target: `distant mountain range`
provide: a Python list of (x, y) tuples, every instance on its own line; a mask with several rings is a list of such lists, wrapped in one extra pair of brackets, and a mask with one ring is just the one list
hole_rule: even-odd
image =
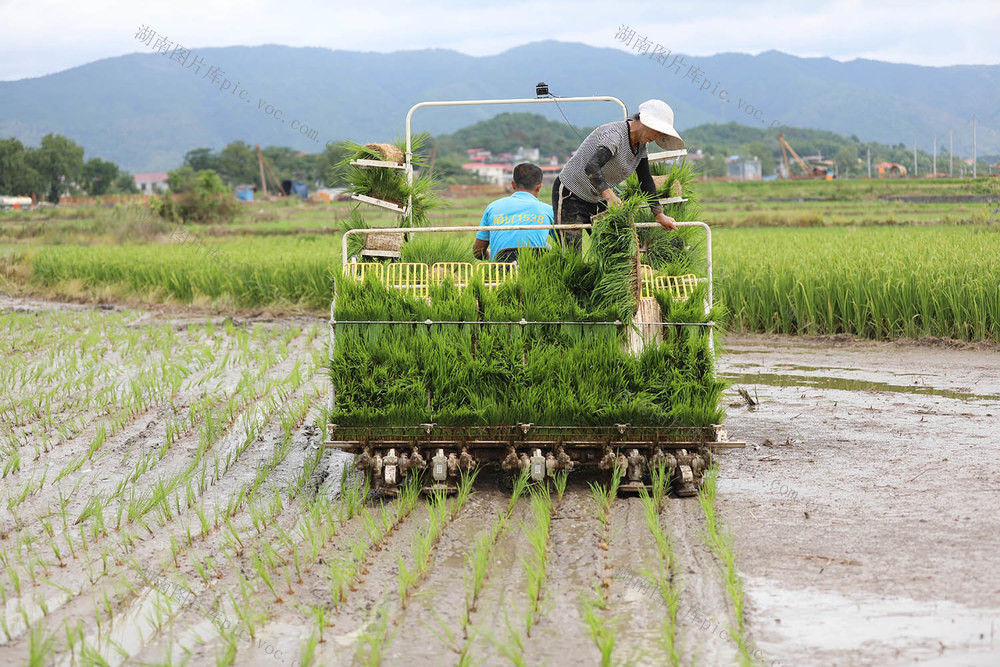
[[(420, 50), (386, 54), (275, 46), (211, 48), (196, 51), (184, 65), (139, 44), (145, 52), (103, 60), (39, 78), (0, 82), (0, 138), (13, 136), (33, 146), (49, 131), (67, 135), (86, 149), (86, 156), (113, 160), (133, 172), (169, 170), (179, 165), (185, 152), (198, 147), (218, 149), (237, 138), (252, 144), (290, 146), (310, 153), (322, 150), (325, 142), (348, 138), (365, 142), (401, 137), (407, 110), (418, 101), (534, 97), (536, 81), (545, 81), (558, 96), (611, 95), (621, 98), (632, 112), (645, 98), (665, 98), (674, 108), (679, 130), (706, 123), (738, 121), (762, 129), (779, 124), (828, 130), (861, 139), (930, 149), (936, 135), (939, 150), (948, 151), (949, 130), (953, 129), (956, 155), (972, 155), (972, 114), (978, 115), (978, 146), (980, 154), (1000, 154), (1000, 65), (929, 67), (860, 60), (843, 63), (826, 58), (801, 58), (770, 50), (757, 56), (729, 53), (706, 57), (682, 56), (686, 66), (671, 68), (646, 56), (617, 49), (551, 41), (523, 45), (494, 56), (474, 57), (447, 50)], [(420, 109), (414, 116), (414, 130), (445, 134), (503, 111), (533, 111), (580, 126), (591, 126), (621, 117), (620, 109), (609, 103)]]

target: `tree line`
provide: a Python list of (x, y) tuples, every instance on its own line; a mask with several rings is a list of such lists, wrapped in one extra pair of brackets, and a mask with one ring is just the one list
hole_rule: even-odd
[[(774, 174), (783, 155), (776, 135), (781, 132), (800, 155), (821, 154), (835, 162), (840, 176), (867, 176), (867, 153), (870, 149), (872, 165), (882, 161), (899, 162), (909, 169), (913, 163), (913, 151), (901, 143), (891, 146), (821, 130), (787, 127), (764, 130), (736, 123), (702, 125), (682, 131), (689, 153), (701, 148), (703, 156), (698, 169), (711, 178), (727, 174), (727, 155), (755, 156), (760, 158), (763, 176)], [(95, 157), (84, 161), (84, 148), (63, 135), (51, 133), (44, 136), (38, 147), (26, 146), (16, 138), (0, 139), (0, 195), (35, 195), (55, 203), (64, 194), (96, 195), (138, 193), (132, 174), (112, 162)], [(424, 144), (435, 152), (433, 170), (440, 183), (475, 183), (475, 177), (461, 169), (466, 148), (485, 148), (495, 154), (514, 151), (518, 146), (541, 149), (542, 156), (557, 155), (563, 163), (590, 130), (552, 121), (536, 114), (507, 113), (449, 134), (431, 138)], [(245, 183), (260, 189), (260, 169), (255, 146), (235, 140), (219, 150), (198, 147), (186, 153), (182, 165), (168, 174), (168, 186), (174, 193), (190, 192), (199, 172), (213, 171), (229, 189)], [(346, 177), (335, 168), (348, 152), (341, 144), (328, 143), (321, 153), (309, 154), (284, 146), (269, 146), (261, 150), (279, 180), (300, 180), (310, 185), (345, 186)], [(933, 157), (924, 151), (918, 151), (919, 174), (929, 173)], [(938, 172), (948, 172), (947, 154), (938, 154)], [(987, 157), (980, 156), (980, 173), (988, 173)], [(956, 158), (956, 176), (962, 162)]]
[[(115, 163), (96, 157), (84, 160), (85, 150), (73, 140), (60, 134), (50, 133), (43, 137), (38, 147), (26, 146), (17, 138), (0, 139), (0, 194), (34, 196), (57, 204), (61, 196), (69, 194), (94, 196), (138, 193), (133, 175)], [(255, 147), (240, 141), (233, 141), (217, 152), (207, 148), (197, 148), (187, 152), (182, 166), (168, 173), (168, 185), (173, 192), (182, 193), (192, 190), (198, 171), (212, 171), (230, 188), (243, 183), (261, 187), (259, 163)], [(337, 185), (345, 182), (333, 167), (347, 153), (340, 145), (329, 144), (321, 154), (306, 154), (284, 146), (269, 146), (261, 150), (280, 180), (289, 179), (305, 181), (313, 188), (318, 184)]]
[[(197, 148), (186, 152), (182, 166), (168, 173), (168, 184), (174, 192), (184, 192), (197, 172), (210, 170), (218, 174), (226, 186), (250, 185), (261, 189), (259, 162), (256, 148), (242, 141), (231, 142), (217, 152), (209, 148)], [(328, 144), (321, 153), (309, 154), (285, 146), (269, 146), (260, 150), (279, 180), (298, 180), (307, 183), (310, 187), (343, 185), (347, 182), (333, 168), (347, 153), (339, 144)]]
[(114, 163), (94, 157), (84, 162), (84, 148), (63, 135), (51, 133), (43, 136), (39, 147), (26, 146), (16, 138), (0, 139), (0, 194), (29, 196), (34, 195), (57, 204), (60, 197), (65, 194), (81, 192), (93, 196), (108, 194), (125, 194), (138, 192), (132, 175)]

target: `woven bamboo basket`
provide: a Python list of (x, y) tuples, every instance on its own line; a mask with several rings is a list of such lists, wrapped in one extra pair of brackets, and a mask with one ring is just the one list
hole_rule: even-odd
[(394, 162), (402, 165), (405, 161), (405, 156), (402, 150), (397, 146), (392, 144), (374, 143), (367, 143), (365, 147), (379, 153), (384, 161)]
[(400, 252), (404, 238), (404, 233), (372, 233), (366, 235), (365, 246), (365, 250), (376, 250), (383, 251)]
[[(666, 194), (669, 197), (678, 197), (682, 196), (682, 185), (680, 181), (674, 181), (671, 185), (670, 192)], [(670, 175), (658, 175), (652, 177), (657, 193), (661, 189), (668, 179)]]

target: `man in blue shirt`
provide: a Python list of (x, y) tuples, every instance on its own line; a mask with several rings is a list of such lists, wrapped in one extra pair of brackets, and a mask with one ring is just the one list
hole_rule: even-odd
[(552, 230), (503, 230), (502, 226), (519, 225), (554, 225), (554, 214), (552, 206), (541, 202), (537, 198), (542, 182), (542, 171), (538, 166), (528, 163), (521, 163), (514, 168), (512, 182), (513, 194), (488, 204), (480, 225), (498, 228), (479, 230), (472, 250), (476, 259), (486, 259), (488, 247), (494, 262), (516, 262), (519, 247), (539, 248), (548, 248), (547, 239)]

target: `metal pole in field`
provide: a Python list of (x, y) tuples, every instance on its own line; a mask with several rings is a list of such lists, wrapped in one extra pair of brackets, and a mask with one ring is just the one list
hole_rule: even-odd
[(953, 176), (953, 130), (950, 130), (949, 135), (949, 177)]

